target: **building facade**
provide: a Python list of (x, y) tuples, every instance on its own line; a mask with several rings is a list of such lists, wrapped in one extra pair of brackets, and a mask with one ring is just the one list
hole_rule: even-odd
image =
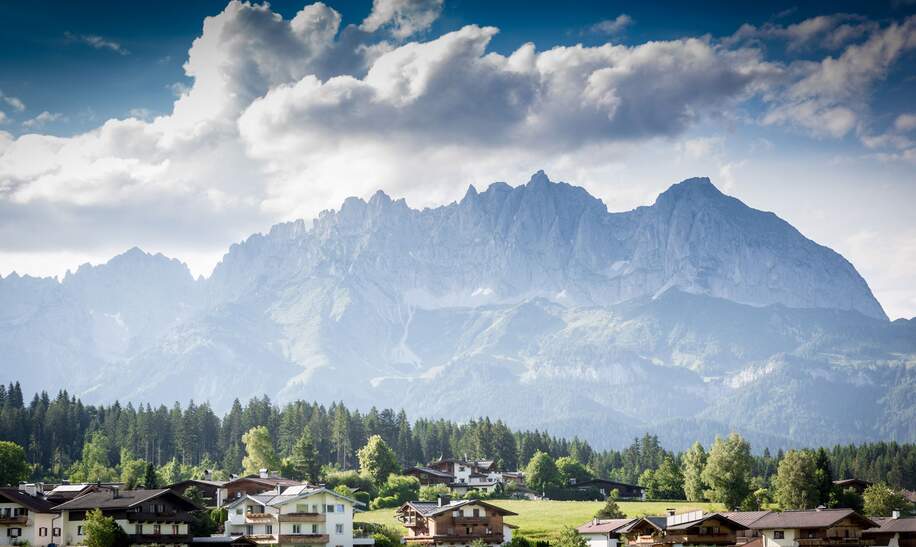
[(44, 547), (50, 544), (59, 542), (60, 529), (55, 520), (58, 515), (52, 509), (53, 505), (41, 497), (30, 494), (17, 488), (0, 488), (0, 545), (15, 545), (27, 543), (34, 547)]
[(269, 545), (315, 545), (331, 547), (350, 547), (354, 546), (353, 531), (353, 517), (356, 501), (324, 488), (303, 485), (287, 488), (280, 494), (259, 494), (240, 497), (226, 505), (228, 516), (225, 526), (226, 534), (230, 536), (244, 536), (258, 544)]
[(477, 539), (492, 545), (501, 545), (511, 541), (514, 527), (504, 522), (504, 517), (516, 514), (489, 503), (478, 500), (467, 500), (453, 501), (441, 496), (437, 502), (424, 502), (418, 501), (405, 503), (396, 511), (396, 517), (406, 529), (404, 541), (413, 544), (438, 545), (457, 547), (467, 547)]
[(184, 497), (168, 489), (118, 491), (114, 489), (88, 493), (53, 508), (60, 513), (61, 533), (59, 545), (82, 545), (85, 540), (86, 513), (98, 508), (103, 515), (113, 518), (126, 534), (133, 545), (163, 545), (186, 546), (191, 543), (191, 535), (189, 530), (190, 512), (201, 509)]

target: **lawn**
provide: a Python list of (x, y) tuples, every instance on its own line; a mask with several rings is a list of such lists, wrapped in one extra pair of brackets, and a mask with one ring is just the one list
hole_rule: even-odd
[[(506, 519), (508, 523), (520, 526), (516, 533), (530, 539), (552, 539), (564, 525), (577, 526), (586, 522), (603, 506), (602, 502), (508, 500), (493, 500), (492, 503), (519, 514)], [(662, 515), (666, 508), (675, 508), (679, 513), (700, 509), (710, 511), (722, 509), (718, 504), (680, 501), (676, 502), (630, 502), (622, 501), (617, 503), (627, 516)], [(355, 521), (360, 522), (371, 522), (391, 525), (401, 530), (400, 524), (394, 517), (394, 509), (384, 509), (356, 514)]]

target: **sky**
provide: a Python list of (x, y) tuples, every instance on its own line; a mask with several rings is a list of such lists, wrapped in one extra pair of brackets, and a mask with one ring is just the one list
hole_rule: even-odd
[(673, 182), (706, 175), (723, 191), (788, 220), (806, 236), (841, 253), (858, 268), (891, 318), (916, 315), (916, 2), (710, 2), (700, 8), (685, 2), (498, 2), (455, 0), (329, 1), (325, 3), (290, 2), (9, 2), (0, 4), (0, 275), (59, 276), (85, 262), (100, 263), (134, 246), (182, 259), (196, 275), (208, 275), (231, 244), (282, 221), (312, 217), (352, 196), (368, 197), (380, 188), (416, 207), (436, 206), (461, 198), (470, 183), (481, 188), (496, 180), (520, 185), (541, 168), (552, 178), (583, 186), (615, 212), (649, 204)]

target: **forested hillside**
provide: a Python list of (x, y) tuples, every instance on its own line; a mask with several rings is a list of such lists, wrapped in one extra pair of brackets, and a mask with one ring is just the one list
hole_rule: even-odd
[[(444, 420), (410, 420), (404, 411), (388, 409), (359, 412), (339, 403), (328, 406), (300, 401), (277, 407), (266, 397), (252, 399), (243, 405), (237, 400), (226, 415), (217, 417), (208, 404), (191, 402), (184, 406), (177, 403), (172, 407), (128, 404), (86, 405), (63, 390), (53, 398), (43, 391), (26, 403), (18, 383), (0, 387), (0, 440), (13, 441), (25, 448), (29, 462), (34, 465), (33, 479), (66, 479), (84, 457), (85, 446), (90, 448), (99, 465), (117, 468), (125, 458), (143, 460), (158, 467), (170, 464), (188, 475), (210, 469), (227, 474), (240, 472), (245, 451), (242, 436), (253, 427), (266, 426), (279, 457), (288, 456), (305, 429), (310, 432), (319, 464), (341, 469), (356, 468), (356, 453), (372, 435), (379, 434), (394, 450), (402, 466), (453, 456), (496, 460), (504, 470), (523, 469), (539, 449), (555, 459), (567, 456), (586, 467), (594, 475), (633, 483), (646, 481), (646, 470), (666, 469), (666, 459), (680, 466), (685, 455), (665, 450), (654, 435), (646, 434), (622, 450), (597, 451), (580, 439), (561, 439), (539, 431), (511, 431), (502, 421), (483, 418), (460, 424)], [(909, 489), (916, 489), (916, 445), (882, 442), (857, 445), (838, 446), (826, 449), (834, 478), (859, 478)], [(775, 473), (783, 452), (772, 453), (764, 447), (754, 447), (752, 474), (766, 481)]]

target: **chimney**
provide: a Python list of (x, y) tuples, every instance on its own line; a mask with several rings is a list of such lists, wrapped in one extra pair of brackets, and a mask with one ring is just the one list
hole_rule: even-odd
[(204, 480), (212, 480), (212, 470), (208, 469), (206, 469), (204, 473)]
[(268, 469), (262, 467), (259, 471), (259, 478), (263, 478), (264, 479), (269, 478), (269, 474)]
[(893, 510), (892, 513), (891, 518), (894, 519), (899, 519), (901, 514), (899, 510)]
[(674, 508), (666, 508), (666, 512), (667, 516), (674, 516), (676, 512), (676, 509)]
[(120, 498), (119, 497), (119, 487), (117, 486), (113, 486), (111, 487), (112, 495), (112, 499)]
[(19, 490), (23, 491), (30, 495), (34, 496), (38, 495), (38, 486), (34, 483), (19, 483)]
[(439, 508), (450, 504), (451, 500), (449, 495), (444, 494), (440, 494), (437, 498)]

